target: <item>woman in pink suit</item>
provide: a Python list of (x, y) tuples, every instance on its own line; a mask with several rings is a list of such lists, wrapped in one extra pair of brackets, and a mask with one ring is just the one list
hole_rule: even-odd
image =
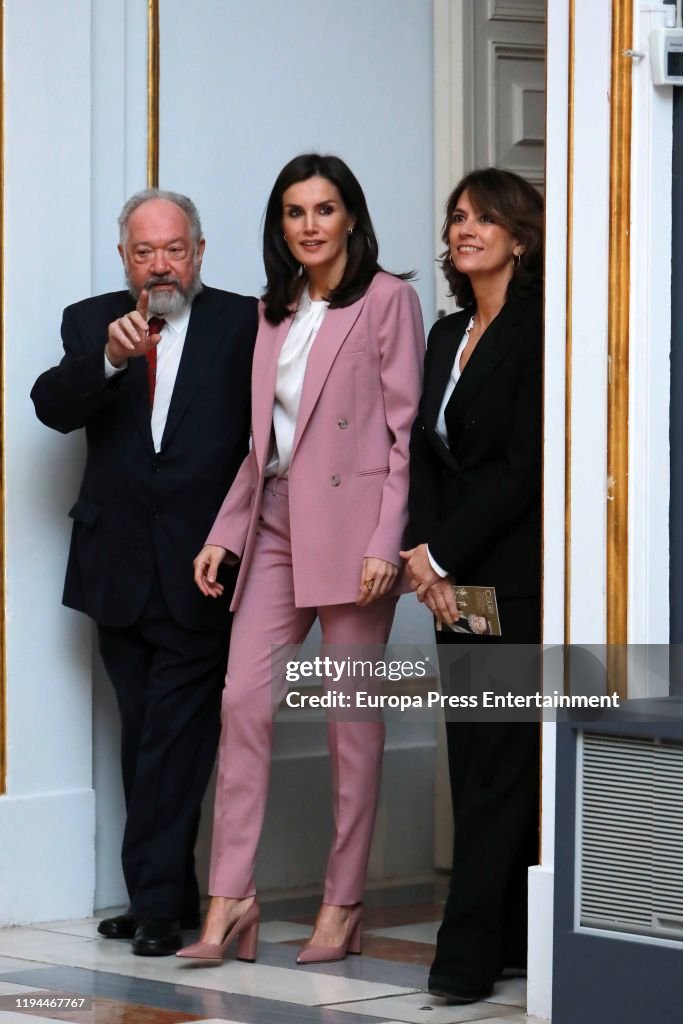
[[(325, 645), (385, 645), (389, 635), (401, 583), (399, 554), (407, 521), (409, 435), (419, 399), (424, 348), (422, 319), (417, 295), (404, 278), (383, 272), (377, 262), (378, 246), (361, 187), (349, 168), (337, 157), (306, 154), (293, 159), (279, 174), (268, 202), (264, 228), (264, 259), (267, 277), (252, 371), (253, 446), (226, 498), (205, 546), (195, 561), (195, 581), (205, 595), (215, 598), (222, 590), (216, 574), (221, 562), (242, 560), (231, 609), (235, 611), (225, 689), (210, 880), (211, 903), (201, 941), (177, 955), (217, 959), (237, 937), (239, 958), (254, 960), (259, 917), (253, 874), (266, 801), (271, 756), (272, 714), (287, 690), (283, 672), (273, 670), (273, 645), (301, 644), (317, 616)], [(362, 898), (378, 794), (384, 738), (382, 721), (327, 721), (334, 803), (334, 835), (326, 872), (323, 901), (312, 937), (297, 959), (301, 963), (339, 959), (359, 949)]]

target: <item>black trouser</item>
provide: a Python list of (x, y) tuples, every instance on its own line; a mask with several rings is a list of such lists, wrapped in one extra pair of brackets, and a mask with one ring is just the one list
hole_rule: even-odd
[[(536, 722), (494, 720), (486, 721), (447, 721), (446, 725), (455, 832), (451, 881), (430, 975), (448, 980), (453, 988), (460, 983), (466, 990), (485, 988), (493, 982), (504, 966), (522, 967), (526, 964), (527, 914), (527, 867), (538, 862), (539, 755), (540, 727)], [(443, 664), (447, 661), (446, 646), (466, 642), (474, 649), (477, 644), (511, 642), (534, 644), (540, 640), (540, 603), (535, 599), (498, 602), (504, 638), (474, 638), (444, 630), (436, 633)]]
[(223, 631), (187, 630), (172, 620), (157, 577), (140, 619), (131, 628), (98, 627), (100, 653), (116, 693), (121, 719), (121, 762), (127, 814), (122, 847), (122, 864), (132, 910), (138, 916), (177, 918), (198, 912), (199, 895), (194, 866), (194, 846), (198, 830), (200, 806), (213, 766), (220, 729), (220, 710), (228, 650), (229, 622)]

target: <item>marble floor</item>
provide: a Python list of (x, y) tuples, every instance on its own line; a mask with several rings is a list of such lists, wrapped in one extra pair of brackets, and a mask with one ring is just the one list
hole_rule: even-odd
[[(424, 987), (441, 910), (438, 887), (431, 883), (369, 892), (364, 922), (363, 954), (338, 963), (296, 967), (296, 948), (307, 938), (318, 901), (313, 898), (263, 899), (257, 963), (249, 964), (230, 959), (214, 967), (180, 962), (174, 958), (144, 958), (132, 956), (128, 942), (106, 940), (96, 936), (97, 918), (0, 930), (0, 1024), (37, 1024), (57, 1020), (81, 1024), (369, 1024), (454, 1024), (477, 1021), (481, 1024), (532, 1024), (524, 1013), (525, 983), (521, 978), (501, 981), (488, 1001), (457, 1008), (425, 993)], [(187, 933), (190, 942), (197, 933)]]

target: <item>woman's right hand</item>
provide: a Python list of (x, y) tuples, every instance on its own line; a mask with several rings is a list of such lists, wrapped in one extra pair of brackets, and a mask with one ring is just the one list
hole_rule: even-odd
[(423, 601), (439, 622), (449, 625), (458, 620), (460, 615), (455, 597), (452, 577), (446, 577), (431, 585), (425, 593)]
[(194, 568), (194, 581), (202, 593), (206, 596), (216, 598), (222, 595), (224, 588), (222, 584), (217, 581), (217, 571), (222, 562), (226, 561), (231, 564), (239, 560), (233, 553), (218, 545), (205, 545), (193, 562)]

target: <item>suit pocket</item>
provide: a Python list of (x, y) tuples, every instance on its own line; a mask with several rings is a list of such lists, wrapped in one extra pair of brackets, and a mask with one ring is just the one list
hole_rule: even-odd
[(357, 471), (355, 475), (358, 476), (367, 476), (383, 474), (386, 475), (389, 473), (389, 466), (383, 466), (381, 467)]
[(79, 498), (69, 512), (68, 515), (77, 522), (89, 527), (93, 527), (98, 519), (101, 510), (100, 506), (90, 502), (83, 498)]
[(340, 356), (357, 354), (365, 352), (367, 345), (367, 335), (364, 333), (357, 333), (352, 329), (343, 344), (339, 352)]

